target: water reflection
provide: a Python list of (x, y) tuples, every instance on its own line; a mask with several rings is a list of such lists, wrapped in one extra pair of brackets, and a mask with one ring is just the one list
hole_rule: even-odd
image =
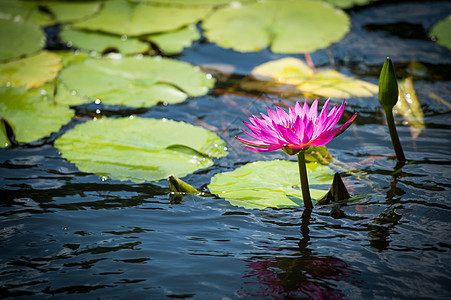
[(254, 284), (255, 280), (266, 287), (257, 291), (247, 291), (243, 292), (243, 296), (248, 297), (265, 297), (271, 294), (276, 299), (299, 299), (303, 298), (326, 299), (341, 299), (346, 295), (340, 290), (339, 283), (345, 282), (356, 283), (357, 281), (354, 277), (355, 272), (344, 261), (333, 256), (317, 256), (310, 246), (309, 226), (311, 218), (311, 210), (306, 209), (303, 213), (300, 233), (302, 237), (298, 241), (299, 250), (298, 255), (291, 257), (253, 257), (251, 262), (248, 265), (248, 270), (243, 277), (246, 284)]

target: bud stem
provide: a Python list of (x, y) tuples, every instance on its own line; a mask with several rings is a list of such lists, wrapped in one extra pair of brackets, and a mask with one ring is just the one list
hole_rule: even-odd
[(407, 160), (406, 159), (400, 142), (398, 135), (394, 121), (393, 113), (391, 107), (384, 107), (387, 121), (387, 123), (393, 146), (396, 154), (397, 160), (402, 162)]
[(308, 178), (307, 174), (305, 158), (305, 150), (303, 149), (297, 153), (300, 177), (300, 181), (301, 185), (302, 195), (304, 203), (304, 207), (308, 209), (312, 209), (313, 207), (309, 190)]

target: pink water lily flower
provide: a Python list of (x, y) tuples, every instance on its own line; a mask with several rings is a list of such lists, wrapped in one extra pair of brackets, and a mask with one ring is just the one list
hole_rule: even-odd
[(312, 104), (310, 109), (306, 100), (303, 107), (297, 101), (293, 109), (290, 105), (288, 113), (276, 106), (276, 111), (268, 107), (268, 115), (261, 114), (261, 117), (253, 116), (249, 118), (250, 123), (242, 122), (249, 128), (252, 133), (243, 130), (246, 134), (255, 139), (255, 140), (239, 137), (235, 137), (240, 141), (247, 145), (246, 148), (258, 152), (266, 152), (281, 149), (294, 149), (293, 154), (301, 149), (311, 146), (322, 146), (328, 143), (336, 136), (346, 130), (357, 116), (357, 113), (343, 125), (335, 129), (334, 128), (340, 119), (344, 111), (345, 105), (344, 100), (340, 107), (334, 106), (329, 113), (330, 104), (328, 99), (324, 105), (319, 115), (317, 114), (318, 104), (317, 98)]

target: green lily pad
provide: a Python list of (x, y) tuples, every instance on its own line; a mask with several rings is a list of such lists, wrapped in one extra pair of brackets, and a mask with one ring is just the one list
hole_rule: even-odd
[(116, 59), (105, 57), (100, 59), (87, 59), (79, 63), (71, 64), (61, 71), (59, 79), (70, 91), (75, 90), (80, 96), (89, 98), (93, 101), (99, 98), (104, 104), (115, 105), (123, 105), (135, 107), (149, 107), (162, 102), (169, 103), (178, 103), (183, 101), (189, 96), (200, 96), (206, 94), (215, 81), (212, 76), (203, 72), (197, 67), (192, 66), (188, 63), (159, 57), (128, 57)]
[(0, 19), (0, 61), (18, 57), (36, 52), (43, 48), (45, 41), (45, 36), (42, 30), (37, 26), (31, 23), (25, 22), (17, 22), (10, 20)]
[(3, 122), (1, 122), (0, 125), (0, 148), (8, 147), (10, 144), (10, 142), (8, 136), (6, 132), (6, 130), (5, 126)]
[(347, 98), (352, 96), (363, 97), (367, 97), (375, 95), (378, 90), (378, 86), (374, 84), (350, 77), (331, 69), (321, 70), (316, 72), (299, 59), (289, 57), (265, 63), (253, 69), (252, 74), (258, 79), (272, 79), (280, 83), (294, 85), (297, 89), (303, 93), (326, 97)]
[[(182, 5), (201, 5), (214, 6), (218, 5), (227, 4), (235, 1), (237, 0), (144, 0), (144, 2), (146, 2), (156, 4), (161, 4)], [(245, 1), (241, 1), (241, 2), (245, 2), (246, 0)]]
[(125, 55), (143, 53), (150, 49), (150, 45), (135, 38), (130, 38), (104, 34), (95, 32), (90, 32), (73, 29), (69, 27), (66, 27), (61, 30), (60, 35), (63, 40), (73, 46), (83, 50), (92, 50), (101, 53), (108, 49), (113, 49)]
[(181, 177), (213, 164), (212, 158), (227, 155), (224, 142), (214, 133), (203, 128), (182, 122), (134, 117), (127, 118), (104, 118), (79, 124), (73, 129), (67, 132), (55, 141), (55, 145), (61, 152), (63, 157), (74, 163), (82, 171), (96, 174), (120, 180), (130, 180), (134, 182), (153, 181), (165, 179), (171, 175)]
[(434, 39), (435, 39), (438, 44), (445, 47), (449, 49), (451, 49), (451, 15), (448, 15), (447, 17), (441, 20), (434, 25), (431, 29), (429, 33), (429, 36)]
[(194, 41), (200, 38), (200, 34), (195, 25), (190, 25), (186, 27), (175, 31), (167, 32), (159, 34), (154, 34), (146, 36), (144, 38), (158, 45), (158, 48), (164, 53), (168, 55), (174, 55), (182, 52), (184, 48), (191, 46)]
[(46, 1), (42, 3), (42, 4), (51, 11), (58, 21), (63, 23), (75, 21), (81, 19), (86, 18), (98, 12), (101, 8), (101, 2), (83, 1)]
[(350, 8), (356, 5), (362, 6), (378, 0), (322, 0), (329, 3), (333, 5), (341, 8), (346, 9)]
[(123, 0), (113, 0), (104, 2), (104, 6), (100, 13), (93, 17), (74, 24), (75, 27), (94, 31), (101, 31), (121, 35), (134, 36), (146, 34), (157, 33), (174, 30), (195, 23), (199, 21), (210, 12), (210, 7), (186, 7), (150, 5), (145, 3), (131, 2)]
[[(25, 87), (0, 87), (0, 118), (6, 119), (11, 126), (14, 132), (16, 141), (27, 143), (46, 137), (51, 133), (59, 130), (62, 126), (70, 121), (74, 114), (74, 111), (65, 106), (56, 105), (50, 100), (54, 89), (50, 83), (40, 88), (27, 90)], [(2, 142), (1, 146), (5, 145)]]
[(295, 0), (279, 1), (269, 0), (245, 5), (231, 5), (217, 10), (203, 22), (204, 34), (209, 40), (216, 43), (220, 46), (244, 52), (258, 51), (269, 46), (274, 53), (308, 53), (327, 47), (343, 38), (350, 29), (350, 17), (341, 10), (321, 1), (303, 0)]
[(95, 57), (99, 58), (101, 56), (100, 55), (92, 53), (85, 52), (77, 50), (75, 51), (61, 50), (59, 51), (53, 51), (53, 53), (57, 54), (61, 57), (61, 61), (63, 66), (64, 67), (72, 63), (84, 61), (85, 59)]
[(24, 85), (28, 88), (40, 86), (47, 82), (51, 81), (55, 78), (62, 67), (60, 56), (54, 53), (46, 51), (42, 51), (37, 54), (32, 56), (28, 56), (22, 59), (7, 62), (0, 64), (0, 84), (10, 86)]
[[(303, 206), (302, 194), (299, 187), (300, 183), (299, 171), (297, 162), (281, 160), (276, 160), (272, 161), (260, 161), (249, 163), (230, 172), (220, 173), (214, 175), (208, 187), (210, 192), (226, 199), (230, 204), (249, 209), (263, 209), (269, 207), (277, 208), (296, 207)], [(334, 172), (327, 166), (314, 163), (306, 163), (311, 196), (313, 201), (317, 201), (324, 197), (327, 193), (333, 180)]]
[(56, 22), (50, 15), (45, 13), (40, 10), (38, 6), (39, 2), (24, 1), (14, 0), (2, 0), (0, 3), (0, 19), (10, 20), (18, 22), (29, 22), (35, 24), (39, 26), (46, 26), (54, 24)]

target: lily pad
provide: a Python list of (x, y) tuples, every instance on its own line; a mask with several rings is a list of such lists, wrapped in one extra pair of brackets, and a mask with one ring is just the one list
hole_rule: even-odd
[[(275, 160), (273, 161), (259, 161), (247, 164), (233, 171), (214, 175), (208, 187), (210, 192), (226, 199), (230, 204), (249, 209), (263, 209), (269, 207), (277, 208), (296, 207), (303, 206), (302, 194), (299, 187), (300, 183), (298, 164), (296, 162), (281, 160)], [(324, 197), (329, 190), (335, 173), (327, 166), (315, 163), (308, 163), (306, 164), (312, 200), (317, 201)]]
[(190, 25), (186, 27), (175, 31), (158, 34), (149, 35), (144, 37), (145, 39), (157, 44), (159, 49), (164, 53), (168, 55), (173, 55), (182, 52), (184, 48), (191, 46), (194, 41), (200, 38), (200, 34), (195, 25)]
[(210, 12), (210, 7), (184, 7), (151, 5), (144, 3), (136, 2), (131, 2), (124, 0), (113, 0), (104, 2), (104, 6), (100, 13), (93, 17), (74, 24), (75, 27), (94, 31), (99, 31), (121, 35), (134, 36), (146, 34), (157, 33), (174, 30), (198, 22)]
[(329, 3), (333, 5), (341, 8), (346, 9), (350, 8), (356, 5), (362, 6), (378, 0), (322, 0)]
[(424, 114), (415, 89), (412, 77), (408, 77), (402, 80), (398, 86), (399, 92), (398, 100), (394, 108), (396, 112), (400, 114), (409, 125), (411, 133), (413, 139), (417, 138), (425, 127), (424, 118)]
[(48, 136), (50, 133), (58, 131), (62, 126), (70, 121), (74, 114), (73, 110), (67, 107), (54, 104), (51, 100), (51, 96), (53, 92), (53, 88), (50, 83), (40, 88), (27, 90), (25, 87), (0, 87), (0, 118), (4, 118), (11, 126), (15, 135), (15, 139), (19, 142), (28, 143)]
[(43, 48), (45, 41), (45, 36), (42, 30), (37, 26), (31, 23), (25, 22), (18, 22), (11, 20), (0, 19), (0, 61), (18, 57), (36, 52)]
[(299, 59), (289, 57), (278, 60), (267, 62), (253, 69), (252, 74), (259, 79), (266, 79), (271, 78), (279, 83), (286, 84), (295, 85), (297, 89), (303, 93), (326, 97), (347, 98), (352, 96), (363, 97), (367, 97), (375, 95), (378, 90), (378, 86), (374, 84), (349, 77), (336, 71), (331, 69), (321, 70), (316, 72)]
[(104, 104), (115, 105), (124, 105), (134, 107), (149, 107), (163, 102), (168, 103), (178, 103), (183, 101), (189, 96), (200, 96), (206, 94), (215, 81), (212, 76), (203, 72), (197, 67), (192, 66), (188, 63), (159, 57), (128, 57), (116, 59), (105, 57), (100, 59), (91, 58), (78, 63), (71, 64), (60, 72), (59, 80), (70, 90), (75, 90), (80, 96), (89, 98), (93, 101), (99, 98)]
[(112, 49), (125, 55), (143, 53), (150, 49), (150, 45), (135, 38), (130, 38), (104, 34), (95, 32), (90, 32), (73, 29), (69, 27), (66, 27), (60, 31), (60, 35), (63, 40), (73, 46), (83, 50), (92, 50), (101, 53), (108, 49)]
[(434, 25), (431, 29), (429, 33), (429, 36), (436, 40), (437, 43), (442, 46), (447, 47), (445, 48), (451, 49), (451, 15), (447, 15), (449, 16), (441, 20)]
[[(181, 5), (202, 5), (213, 6), (227, 4), (235, 1), (237, 0), (144, 0), (144, 2), (152, 3), (157, 4), (162, 4)], [(245, 1), (241, 1), (241, 2), (250, 1), (248, 0), (243, 0)]]
[(7, 62), (0, 64), (0, 84), (11, 86), (23, 85), (28, 88), (40, 86), (47, 82), (51, 81), (55, 78), (62, 67), (60, 56), (54, 53), (46, 51), (42, 51), (37, 54), (32, 56), (28, 56), (22, 59)]
[(101, 2), (85, 1), (46, 1), (42, 3), (42, 4), (51, 11), (56, 18), (60, 22), (70, 22), (89, 17), (99, 11), (101, 7)]
[(39, 26), (46, 26), (54, 24), (56, 21), (48, 14), (40, 10), (38, 6), (39, 2), (26, 1), (12, 0), (2, 0), (0, 3), (0, 19), (4, 19), (19, 22), (30, 22)]
[(282, 1), (269, 0), (245, 5), (230, 5), (217, 10), (203, 22), (204, 34), (209, 40), (216, 43), (220, 46), (244, 52), (258, 51), (269, 46), (274, 53), (308, 53), (327, 47), (343, 38), (348, 32), (350, 28), (350, 18), (345, 12), (322, 1), (302, 0), (292, 0)]
[(181, 177), (213, 164), (212, 158), (227, 155), (224, 142), (214, 133), (203, 128), (182, 122), (134, 117), (127, 118), (104, 118), (79, 124), (73, 129), (67, 132), (55, 141), (55, 145), (61, 152), (63, 157), (74, 163), (82, 171), (96, 174), (120, 180), (130, 180), (134, 182), (153, 181), (165, 179), (171, 175)]

